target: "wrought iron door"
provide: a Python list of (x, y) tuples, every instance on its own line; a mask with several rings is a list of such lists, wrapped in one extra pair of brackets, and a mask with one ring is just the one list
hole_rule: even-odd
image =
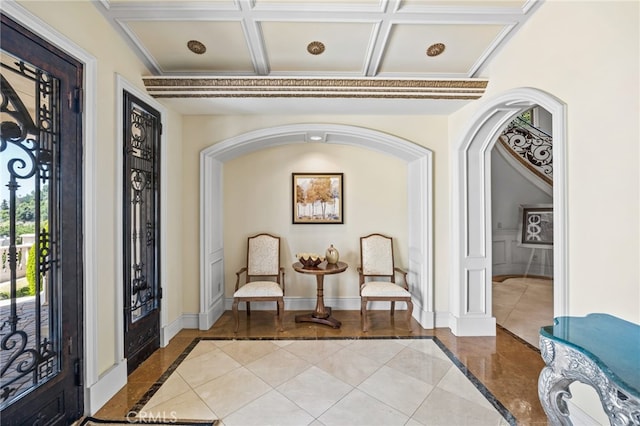
[(2, 14), (1, 18), (0, 81), (0, 233), (2, 260), (0, 292), (5, 299), (0, 302), (0, 406), (3, 425), (43, 424), (69, 424), (83, 415), (83, 390), (81, 379), (83, 345), (82, 338), (83, 289), (82, 284), (82, 153), (80, 99), (82, 80), (82, 65)]
[(161, 291), (159, 272), (159, 165), (161, 125), (160, 114), (144, 102), (129, 93), (124, 93), (124, 203), (124, 257), (125, 355), (128, 361), (128, 372), (132, 371), (154, 351), (159, 348), (159, 323)]

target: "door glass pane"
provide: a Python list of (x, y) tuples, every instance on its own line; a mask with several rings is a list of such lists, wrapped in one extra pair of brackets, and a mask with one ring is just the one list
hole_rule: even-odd
[(157, 308), (155, 238), (156, 226), (155, 222), (156, 210), (155, 160), (156, 142), (155, 138), (157, 122), (156, 118), (134, 102), (129, 110), (130, 118), (129, 138), (127, 146), (127, 155), (125, 160), (129, 178), (130, 226), (130, 259), (126, 260), (130, 268), (130, 320), (132, 324), (148, 315)]
[(57, 175), (59, 140), (59, 81), (48, 74), (0, 50), (0, 89), (2, 96), (0, 107), (0, 364), (0, 408), (4, 408), (28, 392), (56, 375), (60, 368), (60, 333), (57, 258)]

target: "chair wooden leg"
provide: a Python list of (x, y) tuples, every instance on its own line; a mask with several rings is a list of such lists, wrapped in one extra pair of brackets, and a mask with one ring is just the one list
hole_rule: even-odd
[(413, 304), (410, 298), (406, 303), (407, 303), (407, 320), (408, 328), (411, 333), (412, 330), (411, 325), (413, 306)]
[(391, 301), (391, 307), (390, 311), (392, 317), (393, 316), (395, 312), (395, 301)]
[(280, 332), (284, 331), (283, 325), (284, 307), (284, 303), (283, 299), (278, 299), (277, 302), (277, 310), (278, 328)]
[(366, 309), (367, 305), (367, 300), (366, 298), (362, 298), (361, 303), (362, 327), (362, 331), (367, 333), (368, 329), (368, 325)]
[(235, 299), (234, 300), (232, 306), (232, 310), (235, 322), (235, 326), (234, 333), (237, 333), (239, 328), (239, 321), (238, 306), (239, 300)]
[(250, 311), (250, 303), (248, 300), (246, 303), (246, 310), (247, 316), (249, 316), (251, 312)]

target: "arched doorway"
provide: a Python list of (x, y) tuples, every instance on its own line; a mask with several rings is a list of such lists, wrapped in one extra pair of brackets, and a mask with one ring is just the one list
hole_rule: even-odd
[(491, 244), (491, 189), (490, 154), (499, 134), (509, 121), (528, 108), (539, 105), (552, 114), (554, 169), (553, 204), (554, 212), (554, 316), (562, 315), (567, 312), (566, 221), (566, 140), (565, 105), (559, 100), (545, 92), (530, 88), (518, 88), (505, 93), (485, 103), (471, 120), (469, 128), (453, 147), (453, 224), (452, 284), (450, 290), (451, 331), (457, 335), (495, 335), (495, 319), (492, 315), (491, 270), (492, 261)]
[(200, 157), (200, 227), (201, 231), (200, 260), (200, 309), (198, 322), (200, 329), (208, 329), (225, 310), (224, 279), (224, 261), (222, 204), (223, 196), (222, 189), (223, 167), (224, 162), (255, 151), (279, 145), (320, 142), (349, 145), (375, 150), (404, 160), (407, 164), (408, 195), (412, 205), (408, 206), (409, 240), (409, 263), (415, 307), (414, 316), (424, 328), (433, 328), (435, 323), (433, 304), (432, 201), (432, 153), (429, 149), (397, 137), (369, 129), (353, 126), (330, 124), (296, 124), (269, 128), (243, 134), (218, 143), (202, 151)]

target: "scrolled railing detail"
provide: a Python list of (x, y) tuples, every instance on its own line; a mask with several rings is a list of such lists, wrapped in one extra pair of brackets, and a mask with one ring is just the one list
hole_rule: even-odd
[(518, 117), (510, 123), (501, 136), (500, 141), (507, 150), (526, 167), (546, 182), (551, 185), (553, 184), (553, 142), (552, 137), (541, 130), (533, 126), (526, 121)]

